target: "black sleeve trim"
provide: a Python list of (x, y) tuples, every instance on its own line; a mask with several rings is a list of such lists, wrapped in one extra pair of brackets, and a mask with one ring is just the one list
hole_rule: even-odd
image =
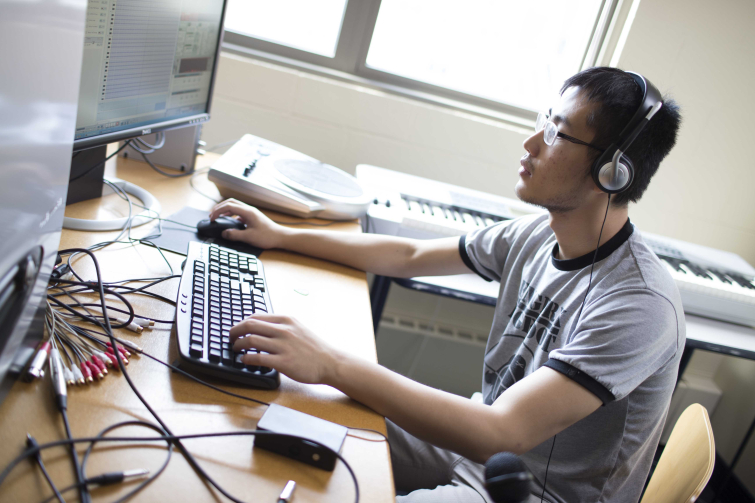
[(562, 361), (551, 358), (543, 365), (561, 373), (570, 378), (597, 396), (602, 401), (604, 405), (615, 400), (614, 396), (610, 391), (597, 381), (585, 373), (573, 366)]
[(466, 235), (461, 235), (459, 242), (459, 253), (464, 264), (470, 269), (487, 282), (493, 281), (479, 272), (475, 267), (468, 255), (465, 245), (466, 239)]

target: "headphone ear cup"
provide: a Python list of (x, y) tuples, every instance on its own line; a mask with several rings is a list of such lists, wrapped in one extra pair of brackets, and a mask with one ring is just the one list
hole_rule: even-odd
[(624, 153), (619, 157), (617, 170), (613, 166), (613, 158), (618, 149), (617, 144), (612, 144), (602, 153), (594, 163), (591, 171), (592, 177), (596, 185), (604, 192), (611, 194), (622, 192), (627, 189), (632, 182), (634, 175), (634, 169), (631, 161)]
[(597, 172), (596, 183), (602, 191), (612, 194), (621, 192), (627, 189), (633, 180), (634, 172), (633, 164), (629, 158), (623, 155), (619, 159), (616, 168), (614, 168), (613, 162), (608, 162), (599, 167)]

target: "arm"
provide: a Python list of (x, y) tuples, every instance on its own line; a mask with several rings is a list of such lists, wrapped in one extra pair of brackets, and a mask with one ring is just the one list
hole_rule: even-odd
[(410, 433), (435, 445), (452, 450), (476, 462), (483, 463), (496, 452), (507, 451), (519, 454), (529, 450), (593, 412), (601, 405), (601, 401), (592, 393), (567, 377), (547, 367), (542, 368), (518, 382), (503, 393), (492, 406), (475, 403), (467, 399), (422, 385), (376, 364), (342, 353), (326, 344), (295, 320), (285, 316), (256, 314), (231, 329), (231, 336), (235, 341), (234, 350), (257, 348), (270, 354), (247, 354), (244, 358), (246, 364), (272, 367), (301, 382), (329, 384), (390, 419)]
[(381, 275), (397, 277), (407, 277), (433, 275), (461, 274), (469, 271), (462, 261), (458, 251), (459, 238), (447, 238), (431, 240), (416, 240), (376, 234), (359, 234), (331, 231), (293, 229), (278, 225), (257, 209), (231, 198), (215, 206), (209, 215), (212, 220), (220, 216), (235, 215), (248, 226), (245, 230), (229, 230), (224, 233), (224, 239), (239, 240), (264, 249), (279, 248), (347, 265), (357, 269)]

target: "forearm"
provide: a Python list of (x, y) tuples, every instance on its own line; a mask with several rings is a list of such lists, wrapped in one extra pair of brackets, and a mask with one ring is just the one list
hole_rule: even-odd
[(450, 253), (447, 240), (434, 240), (422, 241), (392, 236), (373, 234), (360, 234), (330, 231), (286, 229), (281, 235), (278, 247), (288, 250), (346, 265), (365, 271), (380, 275), (396, 277), (409, 277), (427, 275), (456, 274), (466, 271), (455, 247), (456, 238), (451, 238)]
[(522, 445), (513, 432), (507, 432), (507, 425), (501, 419), (500, 411), (476, 402), (420, 384), (374, 363), (343, 356), (326, 383), (340, 390), (357, 401), (373, 409), (413, 435), (434, 445), (454, 451), (474, 461), (483, 463), (493, 454), (501, 451), (522, 452)]

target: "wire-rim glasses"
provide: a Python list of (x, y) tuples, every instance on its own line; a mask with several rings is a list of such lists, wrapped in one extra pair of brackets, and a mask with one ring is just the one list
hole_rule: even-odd
[(587, 146), (603, 152), (604, 149), (592, 144), (583, 141), (559, 131), (557, 126), (554, 122), (550, 120), (550, 114), (541, 112), (538, 115), (535, 127), (536, 134), (544, 130), (543, 139), (547, 146), (552, 146), (555, 142), (556, 138), (561, 138), (576, 144)]

